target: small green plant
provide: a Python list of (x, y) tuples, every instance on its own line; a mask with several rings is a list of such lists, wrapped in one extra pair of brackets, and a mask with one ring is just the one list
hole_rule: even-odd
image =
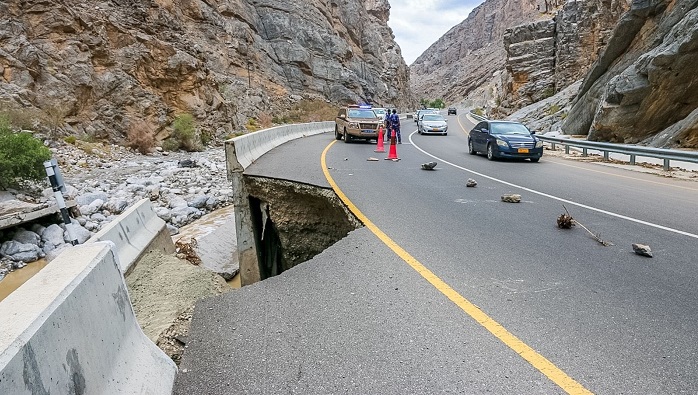
[(202, 130), (200, 134), (200, 139), (201, 143), (203, 146), (207, 146), (211, 141), (213, 139), (213, 135), (210, 131), (206, 130)]
[(5, 189), (9, 187), (21, 187), (26, 181), (35, 180), (42, 180), (45, 176), (43, 162), (49, 160), (51, 156), (51, 151), (43, 145), (41, 141), (33, 137), (32, 133), (24, 132), (15, 133), (11, 130), (9, 119), (4, 115), (0, 117), (0, 189)]
[(196, 127), (192, 114), (185, 113), (176, 117), (173, 124), (173, 131), (172, 138), (176, 139), (179, 143), (179, 147), (187, 151), (201, 151), (203, 148), (196, 138)]
[(275, 124), (284, 124), (291, 123), (290, 118), (289, 120), (288, 116), (274, 116), (272, 119), (272, 123)]
[(484, 115), (484, 110), (482, 108), (478, 107), (477, 106), (472, 112), (477, 115), (482, 116)]
[(547, 113), (548, 115), (552, 115), (560, 111), (560, 106), (556, 104), (554, 104), (548, 108)]
[(164, 151), (176, 151), (180, 149), (180, 145), (178, 141), (176, 139), (172, 138), (167, 138), (162, 142), (161, 146)]
[(441, 109), (445, 107), (445, 104), (443, 100), (439, 98), (438, 98), (430, 102), (430, 107), (433, 108)]
[(246, 129), (251, 132), (254, 132), (260, 129), (260, 127), (257, 122), (257, 120), (253, 118), (249, 118), (245, 126)]
[(553, 87), (549, 87), (542, 91), (542, 99), (548, 98), (554, 95), (555, 93), (555, 91)]
[(77, 140), (77, 139), (75, 136), (71, 135), (72, 136), (67, 136), (63, 139), (64, 141), (65, 142), (72, 145), (76, 145), (75, 144)]

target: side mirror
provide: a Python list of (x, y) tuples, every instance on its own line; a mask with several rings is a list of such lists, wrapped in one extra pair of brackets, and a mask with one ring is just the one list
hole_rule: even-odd
[(537, 133), (537, 131), (534, 130), (529, 132), (531, 133), (529, 134), (533, 135)]

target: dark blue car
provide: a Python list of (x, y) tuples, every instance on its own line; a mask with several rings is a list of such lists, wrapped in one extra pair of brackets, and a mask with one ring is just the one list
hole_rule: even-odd
[(469, 133), (468, 141), (469, 153), (474, 155), (480, 152), (485, 152), (489, 160), (494, 160), (497, 158), (514, 158), (529, 159), (533, 162), (538, 162), (543, 154), (543, 142), (535, 137), (533, 132), (529, 131), (527, 127), (518, 122), (489, 120), (478, 123)]

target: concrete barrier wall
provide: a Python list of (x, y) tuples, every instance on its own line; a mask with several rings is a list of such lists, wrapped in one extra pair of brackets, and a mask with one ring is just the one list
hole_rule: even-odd
[(22, 286), (0, 303), (0, 394), (170, 394), (177, 369), (174, 363), (144, 335), (137, 322), (130, 303), (126, 285), (110, 243), (92, 243), (68, 249)]
[(248, 196), (243, 177), (244, 170), (260, 157), (269, 151), (282, 144), (298, 138), (333, 131), (335, 126), (335, 121), (288, 125), (271, 128), (248, 134), (226, 141), (225, 147), (228, 178), (231, 182), (234, 195), (233, 200), (235, 208), (235, 215), (238, 258), (240, 267), (241, 285), (248, 285), (260, 280), (260, 275)]
[(327, 132), (333, 130), (335, 124), (332, 120), (325, 122), (320, 122), (301, 124), (285, 125), (271, 128), (243, 135), (227, 141), (226, 145), (233, 145), (235, 149), (236, 158), (243, 170), (264, 154), (276, 147), (286, 142), (302, 137)]
[(87, 243), (101, 241), (109, 241), (114, 243), (118, 262), (123, 274), (127, 272), (143, 253), (154, 248), (162, 249), (167, 254), (174, 253), (175, 248), (164, 221), (157, 216), (151, 203), (148, 199), (142, 199), (124, 212), (87, 241)]

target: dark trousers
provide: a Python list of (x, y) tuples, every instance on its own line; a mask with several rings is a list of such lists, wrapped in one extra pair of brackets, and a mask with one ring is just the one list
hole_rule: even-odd
[(392, 136), (392, 132), (394, 131), (396, 135), (397, 142), (401, 142), (401, 135), (399, 126), (398, 128), (391, 127), (388, 132), (386, 136), (386, 142), (390, 141), (390, 139)]

